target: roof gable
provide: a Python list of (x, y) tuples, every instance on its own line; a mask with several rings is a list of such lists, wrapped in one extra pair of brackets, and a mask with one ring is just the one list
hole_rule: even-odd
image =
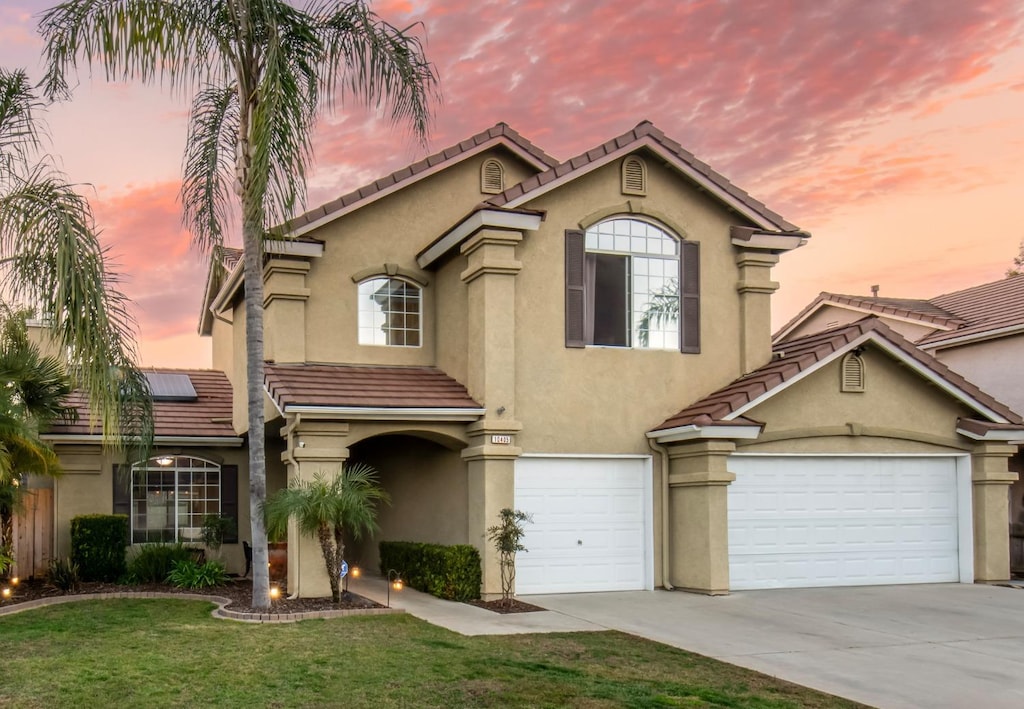
[(854, 349), (870, 342), (992, 423), (1018, 425), (1022, 423), (1020, 416), (925, 352), (916, 347), (876, 317), (868, 317), (850, 325), (775, 344), (771, 362), (692, 404), (665, 421), (648, 434), (653, 437), (661, 437), (673, 431), (746, 421), (745, 414), (758, 405)]
[(799, 228), (732, 183), (670, 138), (648, 121), (643, 121), (631, 130), (586, 152), (523, 181), (485, 202), (496, 207), (517, 208), (545, 193), (642, 148), (652, 151), (674, 168), (700, 186), (721, 203), (742, 215), (761, 228), (786, 232), (800, 232)]

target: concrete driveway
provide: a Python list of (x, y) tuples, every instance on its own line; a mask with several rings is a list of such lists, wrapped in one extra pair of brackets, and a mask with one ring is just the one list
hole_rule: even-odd
[(665, 591), (528, 596), (523, 600), (596, 624), (651, 639), (878, 707), (1024, 708), (1024, 590), (980, 585), (942, 584), (737, 592), (724, 598)]

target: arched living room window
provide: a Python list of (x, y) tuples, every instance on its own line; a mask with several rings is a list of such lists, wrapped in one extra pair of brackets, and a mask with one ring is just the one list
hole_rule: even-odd
[(358, 285), (358, 342), (362, 345), (377, 345), (407, 347), (420, 347), (422, 339), (422, 296), (420, 287), (400, 278), (381, 276), (363, 280)]
[[(237, 509), (236, 468), (230, 465), (232, 476), (222, 476), (222, 466), (211, 461), (186, 455), (160, 455), (132, 465), (128, 504), (132, 543), (171, 542), (195, 542), (200, 540), (203, 523), (208, 515), (228, 514), (226, 502), (233, 499)], [(119, 486), (115, 479), (115, 512), (119, 511), (116, 490)]]

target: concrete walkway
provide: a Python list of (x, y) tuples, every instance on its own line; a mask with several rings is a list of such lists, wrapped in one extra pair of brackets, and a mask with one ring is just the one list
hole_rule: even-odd
[[(390, 591), (390, 605), (428, 622), (467, 636), (590, 631), (599, 631), (607, 629), (599, 625), (555, 611), (545, 611), (511, 614), (501, 614), (462, 603), (446, 601), (407, 587), (399, 591)], [(348, 590), (383, 604), (388, 600), (388, 585), (382, 577), (365, 576), (350, 581)]]
[(532, 596), (524, 600), (597, 625), (631, 633), (875, 706), (890, 708), (964, 708), (1007, 709), (1024, 707), (1024, 590), (980, 585), (943, 584), (927, 585), (739, 592), (721, 598), (666, 591)]

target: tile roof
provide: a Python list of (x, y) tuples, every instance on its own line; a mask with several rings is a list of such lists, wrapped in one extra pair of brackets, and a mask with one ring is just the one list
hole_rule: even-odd
[(394, 188), (444, 163), (455, 161), (479, 146), (495, 142), (513, 146), (530, 157), (540, 166), (552, 167), (558, 164), (557, 160), (550, 156), (505, 123), (500, 122), (494, 126), (454, 145), (437, 152), (386, 176), (294, 218), (283, 227), (288, 231), (293, 231), (367, 200), (380, 192)]
[(1024, 276), (1016, 276), (931, 298), (929, 302), (954, 314), (966, 324), (955, 331), (933, 333), (918, 341), (919, 346), (938, 344), (944, 341), (974, 335), (982, 336), (988, 332), (1024, 325)]
[(787, 334), (810, 314), (824, 304), (848, 305), (875, 313), (916, 320), (926, 324), (955, 328), (964, 325), (964, 321), (948, 311), (927, 300), (856, 296), (826, 292), (821, 292), (815, 299), (792, 318), (773, 335), (773, 340), (777, 340)]
[(486, 201), (489, 205), (501, 207), (520, 199), (552, 182), (576, 172), (583, 172), (587, 166), (634, 144), (644, 142), (648, 138), (733, 198), (783, 231), (799, 232), (800, 228), (791, 223), (727, 179), (666, 135), (649, 121), (645, 120), (629, 131), (573, 158), (525, 180)]
[(869, 316), (849, 325), (778, 343), (773, 348), (773, 359), (767, 364), (688, 406), (653, 429), (657, 431), (690, 425), (703, 426), (735, 421), (733, 414), (749, 403), (774, 390), (831, 355), (845, 349), (868, 333), (875, 333), (916, 361), (984, 406), (1004, 417), (1013, 424), (1022, 423), (1020, 416), (928, 354), (922, 351), (874, 316)]
[(215, 251), (215, 258), (219, 259), (220, 264), (223, 266), (224, 270), (230, 272), (241, 259), (243, 255), (243, 249), (225, 246), (218, 246)]
[(354, 407), (365, 408), (459, 408), (480, 409), (480, 405), (470, 397), (465, 387), (436, 367), (315, 364), (267, 364), (264, 369), (266, 389), (281, 410), (289, 406)]
[[(185, 374), (190, 378), (198, 396), (197, 401), (155, 401), (153, 405), (154, 413), (155, 433), (156, 437), (215, 437), (238, 438), (232, 424), (232, 387), (224, 372), (208, 370), (151, 369), (146, 371), (164, 374)], [(75, 423), (54, 425), (46, 433), (56, 435), (86, 435), (99, 433), (90, 426), (87, 398), (83, 393), (76, 391), (71, 394), (68, 403), (76, 408), (80, 417)]]

